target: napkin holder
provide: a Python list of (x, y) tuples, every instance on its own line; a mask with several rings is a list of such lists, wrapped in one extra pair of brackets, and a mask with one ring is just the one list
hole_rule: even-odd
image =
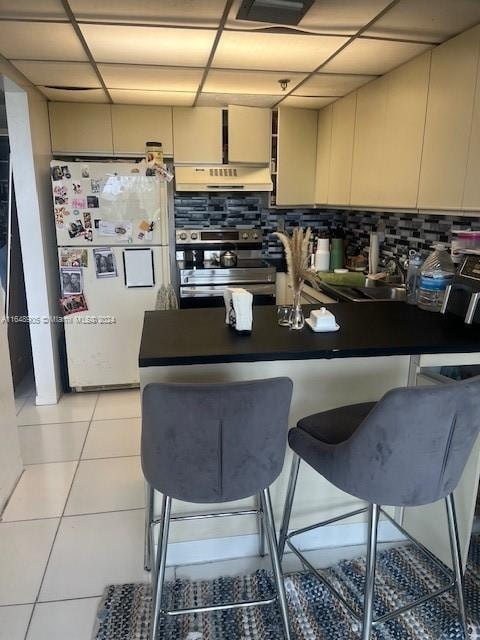
[(225, 321), (232, 329), (241, 334), (250, 334), (252, 330), (253, 318), (252, 306), (253, 304), (253, 294), (242, 288), (227, 287), (224, 292), (224, 298), (226, 314)]

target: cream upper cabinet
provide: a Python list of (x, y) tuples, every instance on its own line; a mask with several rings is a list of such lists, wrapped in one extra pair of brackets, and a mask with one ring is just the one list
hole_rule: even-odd
[(332, 132), (332, 105), (328, 105), (319, 111), (318, 115), (316, 169), (315, 192), (315, 204), (327, 204), (329, 188), (330, 160)]
[(271, 151), (271, 110), (264, 108), (248, 107), (233, 105), (228, 105), (228, 153), (229, 163), (269, 164)]
[(49, 102), (50, 131), (51, 135), (52, 153), (77, 153), (82, 152), (112, 154), (113, 150), (111, 115), (111, 106), (107, 104), (95, 104), (73, 103)]
[(385, 76), (366, 85), (358, 90), (354, 142), (351, 193), (351, 205), (376, 206), (380, 205), (381, 180), (380, 176), (383, 151), (383, 137), (386, 109), (386, 85)]
[(463, 197), (462, 209), (480, 211), (480, 66), (479, 64), (476, 86), (476, 92), (474, 106), (471, 134), (464, 192)]
[(222, 109), (213, 107), (173, 107), (173, 127), (174, 159), (176, 163), (222, 164)]
[(332, 108), (332, 125), (329, 181), (328, 204), (348, 205), (350, 201), (351, 178), (356, 111), (357, 93), (356, 91), (333, 103)]
[(420, 179), (418, 208), (460, 209), (462, 205), (471, 130), (480, 41), (480, 25), (439, 46), (432, 53), (432, 60), (424, 142)]
[(385, 76), (386, 86), (386, 112), (383, 139), (383, 153), (380, 169), (380, 204), (391, 207), (416, 208), (417, 202), (420, 170), (427, 103), (431, 53), (430, 50)]
[(285, 107), (280, 107), (278, 117), (278, 147), (277, 170), (277, 205), (312, 205), (315, 201), (315, 183), (316, 149), (318, 118), (318, 112), (315, 110)]
[(143, 155), (145, 151), (145, 142), (150, 141), (161, 142), (164, 155), (173, 156), (172, 107), (156, 106), (112, 105), (113, 146), (115, 154), (133, 153)]

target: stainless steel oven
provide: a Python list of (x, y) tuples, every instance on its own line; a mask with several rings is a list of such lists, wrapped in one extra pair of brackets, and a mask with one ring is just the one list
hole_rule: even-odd
[[(176, 234), (176, 257), (179, 274), (180, 294), (180, 307), (223, 306), (223, 294), (226, 287), (237, 286), (248, 290), (254, 295), (254, 304), (275, 304), (276, 278), (276, 269), (262, 259), (262, 235), (260, 230), (255, 228), (241, 229), (177, 229)], [(227, 250), (235, 254), (237, 266), (221, 267), (221, 254)], [(203, 262), (192, 265), (189, 259), (192, 250), (203, 256)]]

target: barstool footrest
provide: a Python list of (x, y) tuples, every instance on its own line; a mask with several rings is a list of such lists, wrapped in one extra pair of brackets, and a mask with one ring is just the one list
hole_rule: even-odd
[[(191, 514), (179, 515), (171, 516), (170, 520), (171, 522), (196, 520), (218, 518), (248, 515), (257, 515), (262, 513), (262, 509), (232, 509), (231, 511), (225, 512), (215, 512)], [(156, 525), (161, 524), (161, 519), (152, 519), (151, 524)]]
[(273, 596), (272, 598), (253, 601), (244, 601), (219, 605), (214, 605), (202, 607), (185, 608), (176, 610), (161, 610), (162, 614), (170, 616), (176, 616), (195, 613), (203, 613), (226, 610), (245, 608), (256, 606), (263, 606), (270, 605), (277, 601), (277, 597)]
[[(452, 572), (421, 543), (412, 536), (387, 513), (380, 507), (380, 513), (386, 517), (397, 529), (434, 563), (441, 573), (446, 576), (449, 580), (448, 584), (432, 593), (427, 594), (372, 621), (372, 626), (382, 624), (441, 595), (455, 586), (457, 583), (455, 578), (452, 579)], [(362, 614), (353, 609), (352, 607), (329, 579), (320, 571), (313, 566), (296, 546), (292, 543), (292, 538), (339, 521), (350, 518), (354, 516), (367, 511), (367, 508), (362, 508), (337, 517), (296, 530), (287, 535), (286, 540), (286, 544), (299, 559), (302, 564), (307, 570), (313, 574), (330, 589), (347, 610), (358, 622), (362, 622)]]

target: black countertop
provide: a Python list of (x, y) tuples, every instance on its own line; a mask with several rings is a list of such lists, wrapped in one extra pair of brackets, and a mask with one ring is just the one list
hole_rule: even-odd
[[(281, 360), (318, 359), (446, 353), (463, 353), (480, 352), (480, 326), (466, 326), (460, 318), (427, 312), (403, 303), (391, 302), (361, 304), (347, 303), (330, 305), (330, 309), (335, 315), (341, 330), (334, 333), (315, 333), (306, 325), (303, 330), (295, 331), (277, 325), (276, 306), (255, 306), (252, 335), (238, 335), (224, 323), (225, 313), (224, 308), (188, 309), (169, 311), (150, 311), (145, 313), (139, 360), (139, 367), (214, 363), (245, 362)], [(305, 315), (321, 305), (304, 305)]]

